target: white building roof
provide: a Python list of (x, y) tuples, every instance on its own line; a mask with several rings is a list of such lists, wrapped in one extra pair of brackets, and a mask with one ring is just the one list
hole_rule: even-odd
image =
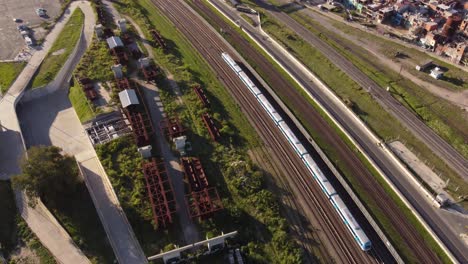
[(106, 39), (108, 40), (106, 40), (110, 50), (111, 49), (112, 49), (116, 47), (122, 47), (124, 46), (122, 40), (121, 41), (120, 37), (113, 36), (109, 38)]
[(119, 93), (119, 97), (122, 107), (125, 108), (131, 105), (138, 105), (139, 103), (135, 90), (131, 89), (127, 89)]

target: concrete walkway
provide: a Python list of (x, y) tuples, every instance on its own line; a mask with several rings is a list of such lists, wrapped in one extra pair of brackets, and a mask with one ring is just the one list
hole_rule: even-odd
[[(95, 19), (91, 6), (86, 1), (86, 6), (82, 8), (87, 18), (92, 19), (92, 23), (86, 23), (84, 31), (86, 42), (76, 54), (72, 63), (62, 69), (57, 76), (56, 81), (51, 82), (47, 87), (51, 92), (26, 102), (22, 99), (18, 107), (18, 116), (21, 121), (21, 129), (26, 147), (37, 145), (54, 145), (62, 148), (65, 153), (75, 156), (105, 231), (119, 263), (147, 263), (146, 258), (121, 207), (117, 197), (92, 145), (89, 140), (68, 98), (68, 79), (77, 63), (91, 43), (94, 31)], [(70, 264), (79, 262), (66, 262)]]
[[(64, 27), (70, 16), (77, 7), (80, 7), (86, 15), (85, 26), (93, 26), (90, 17), (94, 16), (91, 8), (89, 2), (73, 2), (58, 21), (53, 29), (46, 38), (42, 47), (34, 53), (29, 62), (5, 95), (0, 100), (0, 122), (1, 126), (0, 135), (0, 179), (8, 179), (12, 176), (20, 173), (19, 160), (25, 151), (25, 147), (20, 127), (15, 108), (32, 77), (44, 59), (52, 45)], [(34, 208), (29, 207), (26, 202), (26, 198), (22, 193), (17, 193), (17, 205), (20, 213), (31, 229), (37, 236), (43, 245), (49, 249), (59, 263), (91, 263), (73, 242), (71, 238), (50, 213), (45, 206), (40, 203)]]
[(40, 200), (34, 209), (27, 205), (28, 200), (27, 196), (16, 190), (16, 203), (19, 211), (22, 217), (27, 223), (30, 228), (40, 240), (43, 245), (50, 251), (59, 263), (82, 264), (89, 264), (91, 263), (83, 253), (82, 251), (78, 249), (69, 235), (62, 227), (55, 218)]

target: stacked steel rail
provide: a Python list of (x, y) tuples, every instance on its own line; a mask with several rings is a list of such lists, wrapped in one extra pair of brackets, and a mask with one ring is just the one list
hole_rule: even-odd
[(195, 158), (189, 158), (185, 157), (180, 160), (184, 170), (184, 174), (189, 186), (189, 193), (186, 197), (186, 201), (190, 217), (195, 218), (204, 219), (211, 216), (215, 212), (224, 208), (216, 188), (209, 186), (208, 180), (199, 159)]

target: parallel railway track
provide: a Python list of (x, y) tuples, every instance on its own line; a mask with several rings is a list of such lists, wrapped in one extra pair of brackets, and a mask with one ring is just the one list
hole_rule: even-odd
[[(360, 183), (363, 190), (376, 202), (397, 232), (402, 236), (404, 245), (412, 252), (416, 260), (422, 263), (441, 263), (441, 261), (433, 251), (425, 244), (424, 240), (419, 234), (380, 184), (370, 173), (365, 166), (353, 152), (326, 121), (322, 118), (312, 106), (308, 103), (306, 99), (293, 88), (290, 83), (281, 76), (262, 55), (257, 52), (251, 45), (236, 32), (230, 29), (230, 26), (199, 1), (194, 1), (193, 4), (214, 23), (216, 28), (223, 28), (224, 32), (230, 35), (232, 41), (236, 42), (243, 54), (255, 62), (259, 68), (265, 75), (270, 77), (270, 82), (272, 87), (279, 95), (288, 100), (290, 104), (296, 106), (299, 112), (307, 123), (311, 124), (324, 138), (325, 143), (334, 148), (340, 157), (339, 162), (344, 163), (355, 176)], [(309, 84), (309, 89), (314, 89), (313, 85)], [(379, 239), (370, 236), (372, 241)], [(385, 250), (377, 248), (381, 253)], [(363, 222), (362, 216), (358, 221)], [(356, 212), (356, 207), (352, 212)], [(382, 245), (374, 245), (379, 247)]]
[[(335, 250), (335, 261), (342, 263), (375, 263), (380, 261), (379, 252), (375, 249), (368, 253), (362, 252), (321, 190), (313, 180), (311, 175), (264, 110), (260, 106), (244, 85), (220, 57), (221, 52), (230, 50), (228, 46), (197, 16), (183, 3), (177, 1), (151, 0), (157, 7), (164, 11), (166, 15), (189, 40), (211, 66), (221, 80), (230, 91), (256, 128), (264, 140), (273, 150), (278, 159), (282, 161), (282, 165), (289, 174), (289, 180), (294, 184), (293, 188), (300, 190), (302, 204), (307, 210), (306, 214), (319, 222), (322, 231), (319, 235), (321, 242), (326, 245), (329, 250)], [(379, 243), (375, 243), (377, 249), (382, 251), (382, 245), (379, 249)]]

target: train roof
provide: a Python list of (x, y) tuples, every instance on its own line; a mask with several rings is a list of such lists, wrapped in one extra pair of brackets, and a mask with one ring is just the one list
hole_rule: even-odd
[(282, 118), (276, 110), (269, 102), (263, 94), (259, 94), (261, 95), (258, 95), (258, 99), (263, 106), (269, 113), (269, 114), (273, 116), (273, 118), (277, 123), (283, 120), (282, 119)]
[(332, 195), (336, 194), (336, 191), (330, 182), (327, 180), (328, 181), (321, 182), (326, 191), (329, 196), (333, 196)]

